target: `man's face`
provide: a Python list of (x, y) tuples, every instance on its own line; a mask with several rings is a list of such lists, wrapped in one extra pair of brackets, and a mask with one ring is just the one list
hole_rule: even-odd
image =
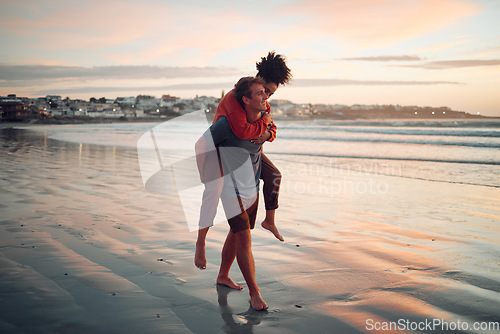
[(265, 93), (267, 94), (268, 98), (272, 96), (278, 88), (278, 87), (279, 86), (274, 83), (270, 82), (266, 82), (264, 85)]
[(252, 84), (250, 88), (252, 93), (250, 98), (246, 98), (246, 108), (250, 111), (259, 112), (257, 111), (262, 111), (266, 110), (266, 101), (268, 98), (267, 94), (265, 93), (265, 89), (263, 85), (259, 84)]

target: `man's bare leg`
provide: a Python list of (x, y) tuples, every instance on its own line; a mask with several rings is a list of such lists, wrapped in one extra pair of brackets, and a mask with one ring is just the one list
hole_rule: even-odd
[(206, 269), (206, 264), (207, 264), (205, 252), (205, 243), (207, 232), (208, 234), (209, 227), (207, 227), (198, 230), (198, 238), (196, 244), (195, 258), (194, 260), (195, 266), (202, 270)]
[(255, 275), (255, 264), (251, 248), (251, 239), (250, 228), (245, 230), (234, 233), (236, 238), (236, 256), (238, 264), (248, 286), (251, 300), (251, 306), (256, 310), (266, 310), (268, 306), (261, 296), (260, 291), (257, 285)]
[(268, 230), (273, 233), (275, 237), (279, 240), (283, 242), (285, 240), (284, 239), (279, 232), (276, 225), (275, 224), (275, 210), (266, 210), (266, 217), (262, 223), (260, 224), (263, 228)]
[(221, 255), (221, 263), (219, 273), (216, 281), (218, 285), (219, 284), (227, 286), (234, 289), (240, 290), (244, 287), (236, 283), (229, 277), (229, 272), (232, 265), (236, 256), (236, 238), (231, 230), (229, 231), (224, 244)]

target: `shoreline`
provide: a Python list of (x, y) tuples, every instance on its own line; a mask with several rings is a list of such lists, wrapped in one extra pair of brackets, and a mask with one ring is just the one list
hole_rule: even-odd
[(159, 119), (137, 118), (132, 121), (128, 120), (112, 119), (76, 119), (61, 119), (47, 120), (37, 119), (25, 121), (9, 122), (0, 121), (0, 128), (7, 128), (32, 126), (43, 125), (67, 125), (90, 124), (95, 124), (128, 123), (156, 123), (167, 120), (172, 118)]
[[(344, 119), (312, 117), (283, 117), (275, 116), (276, 121), (297, 121), (326, 122), (326, 124), (331, 126), (340, 125), (363, 125), (367, 126), (372, 125), (390, 124), (393, 126), (429, 126), (433, 124), (441, 124), (445, 126), (453, 126), (482, 127), (487, 124), (500, 128), (500, 117), (462, 118), (438, 118), (434, 119), (430, 118), (370, 118)], [(167, 121), (176, 117), (169, 117), (167, 118), (134, 118), (122, 120), (120, 119), (72, 119), (73, 118), (45, 120), (38, 119), (18, 121), (12, 122), (0, 121), (0, 129), (20, 127), (58, 125), (102, 124), (154, 123), (159, 123)], [(208, 114), (208, 119), (213, 118), (213, 114)]]

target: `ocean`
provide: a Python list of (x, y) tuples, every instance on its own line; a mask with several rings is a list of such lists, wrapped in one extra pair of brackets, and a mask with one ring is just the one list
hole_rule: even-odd
[[(438, 120), (338, 121), (325, 119), (311, 120), (292, 120), (280, 119), (275, 122), (277, 126), (277, 139), (273, 142), (264, 144), (264, 152), (277, 159), (309, 165), (319, 173), (330, 173), (334, 170), (342, 169), (346, 173), (372, 173), (442, 182), (460, 183), (492, 187), (500, 187), (500, 120)], [(89, 124), (40, 127), (52, 138), (71, 142), (112, 146), (137, 147), (138, 137), (161, 123), (130, 123)], [(176, 136), (181, 134), (190, 138), (198, 138), (209, 125), (181, 121), (176, 126)], [(175, 145), (167, 144), (174, 148), (180, 144), (177, 140)], [(189, 152), (190, 144), (185, 149)]]

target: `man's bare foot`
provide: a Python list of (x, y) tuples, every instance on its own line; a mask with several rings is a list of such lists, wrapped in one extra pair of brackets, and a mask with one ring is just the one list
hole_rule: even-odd
[(229, 277), (218, 277), (216, 283), (222, 285), (238, 290), (242, 290), (243, 288), (244, 287), (236, 283)]
[(250, 301), (252, 308), (253, 308), (258, 311), (263, 311), (268, 309), (268, 306), (259, 293), (252, 295)]
[(194, 258), (195, 266), (202, 270), (206, 269), (206, 265), (207, 263), (205, 253), (205, 246), (196, 244), (195, 259)]
[(266, 220), (264, 220), (261, 224), (261, 225), (264, 229), (268, 230), (273, 233), (275, 237), (279, 240), (283, 242), (284, 240), (284, 239), (279, 232), (275, 224), (271, 223), (270, 223)]

